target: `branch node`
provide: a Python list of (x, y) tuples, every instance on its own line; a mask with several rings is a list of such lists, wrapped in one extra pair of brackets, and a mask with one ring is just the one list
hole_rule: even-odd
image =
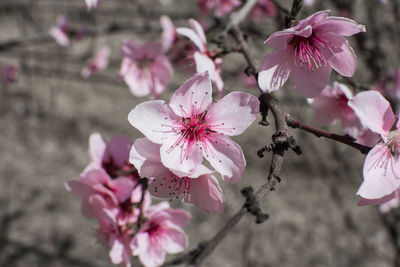
[[(259, 97), (260, 103), (260, 112), (262, 117), (260, 122), (259, 123), (260, 125), (265, 126), (269, 126), (270, 123), (267, 120), (268, 113), (269, 109), (268, 105), (267, 105), (261, 96)], [(251, 67), (248, 67), (246, 70), (246, 74), (247, 74), (247, 70)]]
[(292, 136), (291, 135), (288, 139), (289, 147), (298, 155), (302, 154), (302, 150), (300, 146), (298, 145), (297, 144), (295, 138)]
[(254, 195), (254, 191), (252, 187), (246, 187), (241, 190), (242, 195), (246, 197), (246, 201), (244, 205), (248, 212), (255, 216), (256, 218), (255, 222), (256, 224), (260, 224), (267, 220), (270, 216), (267, 214), (262, 212), (261, 208), (259, 206), (259, 202), (255, 196)]

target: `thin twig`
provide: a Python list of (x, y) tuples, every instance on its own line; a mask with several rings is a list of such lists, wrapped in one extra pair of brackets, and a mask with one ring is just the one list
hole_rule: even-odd
[(335, 134), (319, 129), (310, 126), (299, 121), (293, 119), (288, 116), (290, 115), (286, 115), (286, 119), (287, 125), (293, 128), (297, 128), (313, 134), (318, 137), (324, 137), (328, 139), (334, 140), (352, 147), (360, 151), (361, 153), (366, 154), (371, 150), (371, 147), (360, 144), (355, 142), (356, 139), (348, 135), (339, 135)]

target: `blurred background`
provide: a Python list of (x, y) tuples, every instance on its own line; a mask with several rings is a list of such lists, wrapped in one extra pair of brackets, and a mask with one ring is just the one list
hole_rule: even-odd
[[(117, 79), (122, 57), (120, 49), (122, 41), (135, 40), (140, 42), (161, 41), (160, 15), (169, 15), (176, 26), (188, 26), (188, 18), (202, 19), (207, 26), (216, 23), (211, 17), (201, 17), (195, 0), (104, 0), (99, 7), (90, 12), (85, 9), (84, 0), (0, 0), (0, 66), (12, 65), (18, 69), (14, 81), (7, 84), (1, 82), (0, 116), (0, 266), (111, 266), (108, 256), (108, 250), (95, 239), (96, 221), (85, 219), (81, 213), (81, 200), (65, 190), (65, 182), (78, 176), (88, 163), (88, 138), (91, 133), (98, 132), (108, 139), (115, 134), (123, 134), (133, 139), (143, 136), (127, 122), (127, 114), (136, 105), (150, 98), (133, 96), (124, 82)], [(289, 151), (286, 156), (279, 186), (261, 206), (271, 219), (260, 225), (255, 225), (253, 216), (247, 215), (207, 259), (203, 266), (350, 266), (355, 267), (398, 266), (400, 255), (400, 226), (397, 209), (382, 215), (376, 207), (357, 207), (358, 198), (356, 192), (362, 180), (363, 155), (351, 148), (295, 130), (290, 130), (303, 150), (301, 157)], [(378, 0), (328, 1), (316, 1), (311, 6), (304, 6), (298, 17), (303, 18), (317, 10), (332, 9), (332, 16), (347, 16), (366, 26), (367, 32), (348, 38), (358, 57), (358, 68), (352, 80), (357, 84), (357, 88), (374, 85), (387, 73), (400, 68), (400, 0), (388, 0), (386, 4)], [(265, 182), (269, 169), (271, 153), (260, 159), (255, 152), (270, 142), (275, 129), (254, 123), (244, 134), (233, 139), (242, 146), (247, 160), (247, 169), (243, 179), (235, 185), (221, 182), (227, 205), (223, 213), (206, 215), (196, 208), (178, 201), (171, 204), (189, 210), (194, 217), (186, 229), (190, 242), (190, 249), (195, 248), (199, 242), (210, 239), (241, 206), (244, 200), (240, 193), (241, 188), (250, 185), (256, 188)], [(263, 46), (263, 41), (273, 32), (282, 29), (283, 14), (278, 11), (277, 17), (265, 16), (259, 21), (246, 21), (241, 25), (259, 65), (265, 54), (272, 51)], [(313, 125), (313, 110), (306, 100), (287, 85), (276, 94), (281, 108), (300, 121)], [(258, 90), (244, 86), (236, 77), (248, 66), (240, 54), (231, 54), (224, 57), (222, 78), (228, 91), (240, 90), (258, 95)], [(47, 34), (60, 15), (65, 15), (73, 29), (85, 28), (87, 33), (80, 41), (75, 40), (67, 47), (60, 46)], [(106, 46), (111, 49), (110, 63), (107, 68), (87, 79), (82, 78), (81, 71), (95, 52)], [(167, 99), (192, 73), (176, 69), (168, 91), (160, 98)], [(291, 1), (276, 1), (285, 8), (290, 9)], [(338, 125), (329, 128), (332, 132), (344, 134)], [(212, 39), (219, 34), (218, 28), (208, 37)], [(222, 17), (221, 26), (227, 21)], [(334, 73), (331, 80), (338, 79)]]

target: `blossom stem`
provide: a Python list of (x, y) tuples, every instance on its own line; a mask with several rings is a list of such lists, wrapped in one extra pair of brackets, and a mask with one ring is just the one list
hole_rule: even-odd
[(295, 128), (300, 129), (313, 134), (319, 138), (320, 137), (324, 137), (350, 146), (358, 150), (363, 154), (367, 154), (371, 149), (371, 147), (365, 146), (361, 144), (357, 143), (356, 143), (354, 138), (348, 135), (339, 135), (315, 128), (301, 122), (293, 119), (288, 115), (286, 115), (286, 119), (287, 125), (293, 128)]

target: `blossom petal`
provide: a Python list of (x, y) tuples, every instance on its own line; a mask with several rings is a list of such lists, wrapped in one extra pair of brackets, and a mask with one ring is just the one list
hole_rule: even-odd
[(219, 185), (218, 180), (212, 175), (202, 175), (196, 179), (192, 179), (190, 185), (190, 192), (189, 196), (185, 198), (185, 200), (199, 207), (204, 213), (222, 212), (225, 207), (225, 203), (222, 190)]
[(208, 56), (206, 54), (198, 52), (195, 52), (194, 54), (194, 58), (196, 65), (196, 72), (201, 73), (205, 72), (207, 71), (211, 77), (214, 76), (216, 70), (214, 61)]
[(117, 238), (114, 238), (111, 242), (111, 249), (109, 253), (110, 258), (112, 263), (115, 264), (117, 264), (122, 263), (123, 259), (124, 245), (122, 241)]
[(193, 30), (189, 28), (184, 28), (180, 27), (176, 29), (176, 31), (177, 33), (186, 37), (192, 41), (199, 49), (202, 52), (208, 51), (205, 44), (197, 33)]
[(108, 145), (108, 149), (106, 153), (105, 159), (106, 161), (108, 157), (111, 157), (114, 162), (120, 166), (123, 166), (126, 162), (129, 157), (129, 152), (131, 149), (132, 145), (132, 141), (128, 138), (126, 136), (120, 135), (114, 135), (111, 139)]
[(207, 110), (212, 101), (212, 87), (210, 77), (207, 71), (203, 73), (198, 73), (194, 75), (189, 79), (181, 86), (176, 91), (172, 96), (170, 100), (169, 105), (174, 112), (179, 116), (185, 118), (194, 115), (200, 114)]
[(166, 131), (166, 127), (162, 125), (168, 124), (172, 125), (177, 119), (176, 115), (171, 111), (165, 101), (159, 100), (149, 101), (142, 103), (138, 105), (133, 109), (131, 111), (128, 116), (128, 119), (132, 126), (139, 130), (141, 132), (151, 141), (160, 144), (164, 142), (169, 135)]
[(163, 30), (162, 35), (162, 43), (164, 47), (164, 50), (169, 50), (176, 39), (176, 29), (173, 23), (169, 17), (164, 15), (162, 17), (161, 15), (160, 22)]
[(193, 19), (189, 19), (189, 23), (192, 28), (196, 33), (197, 35), (201, 40), (204, 45), (205, 46), (207, 42), (205, 33), (203, 29), (203, 28), (199, 22)]
[(194, 172), (196, 168), (200, 165), (203, 159), (200, 149), (196, 144), (188, 148), (187, 142), (182, 145), (177, 144), (177, 141), (180, 136), (174, 136), (164, 141), (160, 149), (161, 161), (167, 168), (185, 173), (190, 173)]
[(240, 180), (245, 169), (246, 163), (242, 150), (239, 145), (234, 142), (227, 137), (221, 134), (215, 133), (217, 134), (210, 134), (207, 142), (203, 144), (203, 154), (210, 163), (215, 170), (221, 174), (224, 180), (232, 183), (236, 182)]
[(339, 51), (335, 51), (334, 55), (330, 57), (329, 56), (328, 62), (331, 67), (340, 74), (344, 76), (349, 77), (353, 76), (355, 72), (357, 61), (356, 56), (353, 49), (352, 49), (347, 40), (344, 40), (341, 45)]
[(230, 136), (242, 134), (254, 121), (258, 117), (260, 103), (257, 97), (253, 96), (253, 95), (241, 92), (232, 92), (224, 97), (211, 107), (207, 118), (210, 123), (210, 127), (211, 129)]
[(291, 71), (290, 64), (287, 59), (287, 50), (282, 49), (267, 55), (264, 58), (262, 65), (258, 74), (258, 84), (261, 89), (265, 92), (271, 92), (280, 89), (284, 84), (287, 80)]
[(394, 192), (388, 195), (378, 199), (369, 199), (361, 198), (361, 199), (358, 204), (358, 206), (376, 205), (382, 204), (392, 200), (396, 198), (396, 191), (394, 191)]
[(321, 32), (326, 33), (332, 33), (338, 35), (346, 36), (350, 36), (356, 34), (360, 32), (365, 32), (366, 30), (364, 25), (359, 24), (353, 20), (347, 18), (341, 17), (328, 17), (322, 21), (318, 26), (314, 27), (314, 32), (317, 33)]
[(166, 172), (166, 168), (162, 165), (161, 161), (160, 152), (161, 145), (152, 142), (146, 138), (140, 138), (135, 140), (135, 142), (131, 149), (129, 159), (130, 163), (136, 167), (141, 177), (155, 177), (160, 175)]
[(400, 159), (395, 159), (386, 145), (382, 143), (378, 143), (368, 154), (364, 163), (363, 172), (364, 180), (359, 189), (357, 194), (366, 199), (379, 199), (393, 193), (400, 185)]
[(159, 239), (158, 237), (158, 242), (160, 245), (167, 253), (174, 254), (181, 252), (188, 246), (188, 239), (185, 233), (179, 228), (166, 228), (168, 229), (163, 229), (163, 234)]
[(322, 66), (314, 71), (308, 71), (300, 67), (294, 67), (290, 77), (290, 81), (294, 89), (302, 93), (305, 97), (310, 98), (314, 97), (320, 94), (323, 89), (325, 88), (328, 83), (330, 76), (331, 70), (330, 66)]
[(356, 113), (362, 122), (364, 124), (370, 129), (375, 132), (381, 134), (382, 138), (383, 137), (387, 136), (395, 120), (395, 117), (388, 101), (379, 93), (375, 91), (366, 91), (358, 94), (351, 100), (349, 100), (348, 104)]
[(99, 133), (95, 133), (90, 135), (89, 140), (89, 153), (93, 162), (94, 164), (95, 162), (96, 167), (101, 167), (103, 158), (106, 151), (107, 145), (105, 141)]

